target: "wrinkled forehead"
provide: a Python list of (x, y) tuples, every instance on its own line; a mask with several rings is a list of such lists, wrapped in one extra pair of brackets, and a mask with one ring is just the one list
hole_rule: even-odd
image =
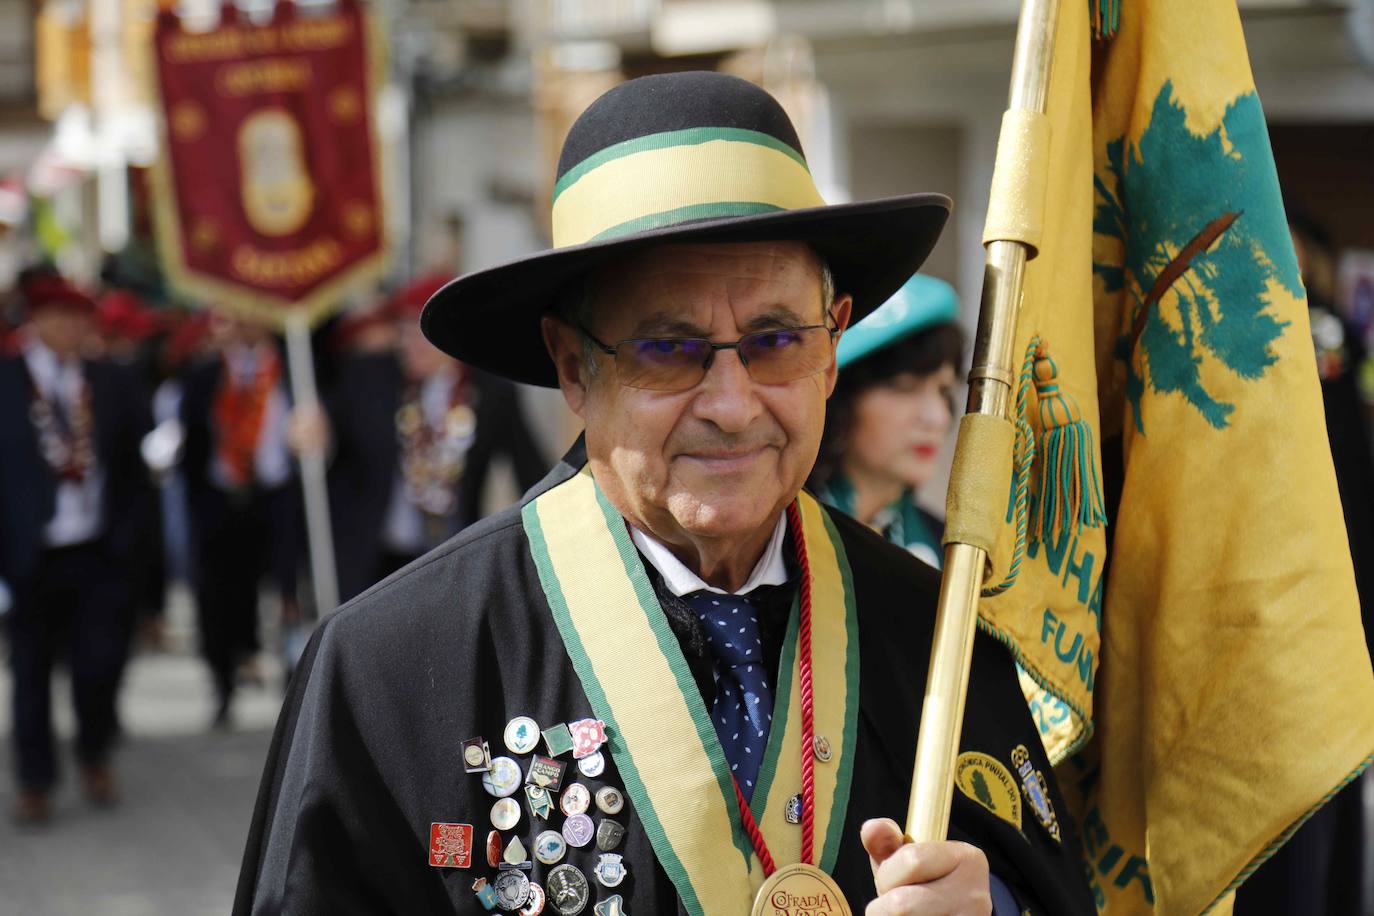
[(659, 246), (631, 254), (599, 270), (589, 282), (598, 319), (619, 325), (632, 324), (646, 318), (671, 316), (708, 323), (722, 308), (729, 308), (740, 321), (756, 313), (781, 308), (793, 311), (800, 318), (815, 320), (821, 309), (822, 266), (820, 258), (808, 244), (798, 241), (676, 244)]

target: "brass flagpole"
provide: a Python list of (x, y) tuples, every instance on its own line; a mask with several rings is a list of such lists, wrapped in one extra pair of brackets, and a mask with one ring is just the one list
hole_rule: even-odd
[(984, 239), (986, 250), (984, 284), (972, 366), (967, 414), (962, 418), (948, 496), (945, 561), (906, 824), (906, 838), (919, 842), (945, 840), (951, 810), (955, 767), (968, 684), (980, 589), (1006, 506), (1014, 438), (1008, 412), (1015, 386), (1014, 350), (1025, 265), (1039, 244), (1047, 176), (1049, 135), (1045, 113), (1059, 0), (1023, 0), (1019, 18), (1008, 104), (1000, 133)]

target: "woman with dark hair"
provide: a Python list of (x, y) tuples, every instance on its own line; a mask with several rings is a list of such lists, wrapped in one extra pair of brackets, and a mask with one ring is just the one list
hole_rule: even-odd
[(954, 420), (954, 397), (963, 344), (954, 290), (942, 281), (917, 275), (874, 313), (844, 333), (836, 354), (841, 373), (829, 403), (823, 439), (810, 486), (820, 499), (839, 508), (932, 565), (939, 568), (942, 521), (916, 504), (916, 491), (935, 475), (939, 454)]

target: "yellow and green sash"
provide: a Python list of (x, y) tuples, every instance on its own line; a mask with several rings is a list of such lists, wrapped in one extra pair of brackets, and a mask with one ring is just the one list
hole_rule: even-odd
[[(746, 914), (765, 875), (743, 829), (729, 769), (706, 708), (623, 520), (585, 470), (526, 505), (522, 518), (542, 585), (564, 643), (596, 716), (606, 722), (609, 748), (658, 859), (690, 914)], [(829, 873), (837, 856), (850, 791), (859, 701), (859, 647), (852, 581), (843, 545), (821, 506), (805, 493), (798, 496), (812, 583), (812, 669), (816, 734), (831, 740), (833, 759), (815, 764), (815, 845), (820, 867)], [(785, 822), (786, 801), (801, 790), (801, 722), (797, 650), (799, 608), (795, 600), (780, 658), (778, 692), (769, 740), (753, 799), (753, 810), (777, 866), (799, 861), (802, 828)]]

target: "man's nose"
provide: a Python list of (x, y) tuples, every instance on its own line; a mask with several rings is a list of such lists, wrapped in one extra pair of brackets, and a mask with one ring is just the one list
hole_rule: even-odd
[(692, 405), (694, 415), (713, 424), (725, 432), (742, 432), (762, 413), (763, 407), (756, 394), (753, 381), (737, 350), (721, 350), (716, 352)]

